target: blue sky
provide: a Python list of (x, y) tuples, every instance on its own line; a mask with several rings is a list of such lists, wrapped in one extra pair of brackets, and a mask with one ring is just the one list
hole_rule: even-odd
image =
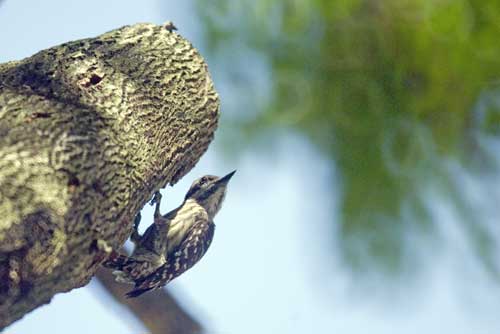
[[(198, 265), (168, 286), (171, 292), (213, 333), (409, 333), (490, 333), (500, 330), (498, 290), (471, 255), (457, 222), (456, 211), (435, 189), (428, 189), (430, 210), (442, 224), (445, 243), (437, 249), (422, 247), (417, 233), (408, 237), (424, 258), (432, 257), (432, 265), (427, 266), (414, 287), (395, 287), (395, 293), (388, 295), (375, 289), (368, 294), (357, 290), (350, 282), (350, 274), (335, 257), (324, 257), (331, 250), (330, 239), (325, 234), (326, 226), (336, 219), (338, 198), (342, 187), (330, 163), (299, 135), (285, 134), (275, 141), (275, 154), (265, 156), (258, 150), (248, 150), (237, 160), (226, 158), (217, 148), (220, 144), (220, 135), (195, 169), (174, 187), (164, 190), (163, 213), (179, 205), (193, 179), (205, 174), (224, 174), (234, 169), (239, 169), (231, 183), (224, 207), (216, 218), (217, 229), (214, 241), (208, 253)], [(92, 1), (70, 2), (59, 0), (7, 0), (0, 7), (0, 62), (26, 57), (42, 49), (70, 40), (94, 36), (126, 24), (141, 22), (161, 23), (167, 20), (174, 21), (180, 32), (196, 45), (200, 45), (200, 27), (188, 1)], [(145, 331), (124, 308), (117, 307), (93, 281), (88, 287), (57, 295), (50, 305), (39, 308), (6, 330), (10, 334), (43, 333), (65, 333), (69, 330), (76, 334), (92, 332), (130, 334)], [(485, 192), (500, 188), (499, 179), (476, 179), (451, 163), (457, 178), (483, 201)], [(500, 211), (494, 203), (500, 196), (496, 194), (488, 203), (489, 214), (500, 216)], [(143, 215), (143, 229), (151, 222), (151, 208), (147, 206)], [(222, 82), (215, 82), (221, 92), (231, 92)], [(218, 134), (226, 131), (220, 127)]]

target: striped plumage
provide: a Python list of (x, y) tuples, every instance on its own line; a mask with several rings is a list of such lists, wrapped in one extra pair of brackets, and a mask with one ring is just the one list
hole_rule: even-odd
[(141, 237), (137, 231), (138, 219), (134, 225), (134, 231), (130, 239), (136, 244), (131, 257), (115, 254), (103, 264), (107, 267), (115, 269), (116, 281), (135, 283), (135, 288), (126, 295), (130, 297), (135, 297), (147, 291), (160, 288), (189, 269), (204, 256), (213, 238), (215, 227), (213, 219), (221, 207), (225, 195), (227, 183), (234, 173), (234, 171), (222, 178), (208, 175), (195, 181), (190, 188), (183, 203), (177, 208), (163, 216), (159, 212), (161, 196), (158, 192), (154, 200), (156, 205), (154, 222)]
[(186, 235), (186, 237), (181, 243), (179, 247), (175, 248), (173, 253), (168, 256), (165, 263), (158, 269), (149, 275), (135, 280), (135, 289), (126, 294), (129, 297), (135, 297), (145, 292), (165, 285), (189, 269), (197, 263), (205, 253), (210, 245), (214, 234), (215, 226), (214, 222), (200, 221), (193, 225)]

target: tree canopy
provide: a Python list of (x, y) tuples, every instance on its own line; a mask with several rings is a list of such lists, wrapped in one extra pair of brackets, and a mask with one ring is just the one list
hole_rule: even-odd
[(400, 273), (411, 267), (405, 235), (412, 231), (434, 238), (437, 222), (428, 210), (428, 190), (433, 189), (450, 199), (460, 214), (460, 222), (466, 230), (477, 253), (492, 273), (496, 271), (491, 259), (493, 239), (468, 204), (450, 169), (450, 162), (457, 162), (474, 174), (496, 166), (481, 147), (481, 138), (498, 135), (498, 81), (500, 74), (500, 2), (489, 0), (399, 0), (377, 1), (369, 0), (315, 1), (255, 0), (240, 1), (218, 0), (208, 3), (199, 1), (198, 9), (204, 20), (206, 47), (210, 52), (208, 59), (216, 64), (215, 74), (223, 72), (225, 83), (245, 98), (237, 104), (226, 103), (226, 111), (236, 129), (234, 136), (248, 135), (254, 139), (272, 133), (273, 129), (284, 128), (301, 133), (321, 149), (340, 173), (342, 188), (340, 221), (331, 223), (340, 229), (343, 259), (353, 270), (365, 270), (375, 261), (385, 272)]

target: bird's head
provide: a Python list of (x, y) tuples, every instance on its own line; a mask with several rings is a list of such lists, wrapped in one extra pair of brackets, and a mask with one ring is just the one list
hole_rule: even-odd
[(211, 175), (206, 175), (194, 181), (186, 195), (185, 200), (193, 199), (200, 205), (205, 208), (210, 218), (214, 217), (220, 209), (222, 205), (225, 196), (227, 184), (236, 171), (234, 171), (222, 177), (219, 177)]

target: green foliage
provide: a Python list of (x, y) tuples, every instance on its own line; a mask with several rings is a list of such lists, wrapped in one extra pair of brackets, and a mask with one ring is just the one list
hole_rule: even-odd
[[(336, 162), (342, 176), (343, 188), (341, 229), (345, 259), (354, 269), (364, 269), (367, 254), (393, 273), (406, 269), (403, 259), (405, 226), (402, 221), (402, 210), (409, 203), (419, 229), (431, 232), (431, 221), (421, 192), (427, 183), (450, 193), (455, 205), (464, 206), (444, 165), (443, 158), (461, 159), (471, 153), (466, 150), (472, 131), (497, 132), (499, 112), (489, 111), (480, 124), (474, 122), (473, 108), (483, 90), (492, 88), (500, 76), (500, 2), (491, 0), (392, 0), (384, 1), (362, 0), (254, 0), (240, 1), (218, 0), (210, 2), (200, 2), (199, 9), (205, 23), (207, 43), (216, 62), (227, 62), (236, 48), (243, 46), (256, 51), (269, 65), (271, 82), (265, 107), (259, 106), (255, 118), (243, 117), (236, 123), (254, 136), (262, 135), (262, 130), (285, 126), (305, 134)], [(484, 237), (478, 237), (477, 252), (485, 257), (489, 243)], [(475, 217), (464, 214), (464, 226)], [(247, 81), (246, 92), (252, 92), (251, 83)], [(481, 232), (470, 232), (473, 239)], [(232, 83), (241, 85), (241, 80)]]

